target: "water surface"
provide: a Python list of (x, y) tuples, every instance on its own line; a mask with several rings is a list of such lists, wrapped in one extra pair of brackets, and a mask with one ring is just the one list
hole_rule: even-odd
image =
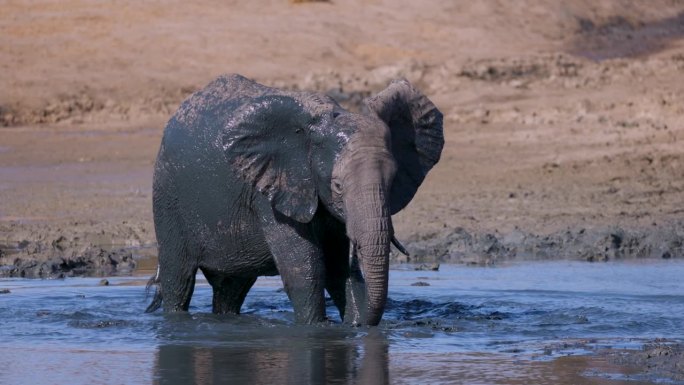
[[(330, 324), (317, 326), (294, 326), (292, 310), (278, 277), (260, 279), (247, 297), (241, 316), (216, 316), (211, 313), (211, 289), (203, 280), (197, 285), (189, 315), (144, 314), (147, 302), (140, 278), (109, 278), (110, 286), (98, 286), (99, 279), (79, 278), (56, 280), (1, 279), (0, 287), (12, 290), (0, 296), (0, 384), (220, 383), (292, 384), (341, 383), (420, 383), (517, 384), (536, 383), (579, 384), (630, 384), (650, 382), (593, 354), (596, 347), (637, 348), (656, 337), (684, 343), (684, 261), (659, 262), (594, 264), (573, 262), (528, 263), (489, 268), (442, 265), (439, 272), (415, 271), (398, 265), (390, 272), (390, 298), (384, 319), (379, 328), (353, 328), (339, 324), (338, 313), (329, 301)], [(417, 282), (426, 282), (430, 286), (412, 286)]]

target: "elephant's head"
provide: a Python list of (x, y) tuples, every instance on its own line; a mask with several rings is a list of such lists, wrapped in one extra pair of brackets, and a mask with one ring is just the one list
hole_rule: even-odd
[(393, 234), (391, 215), (403, 209), (413, 197), (428, 172), (439, 159), (443, 145), (442, 115), (430, 100), (404, 80), (393, 81), (383, 92), (365, 100), (365, 110), (359, 114), (346, 111), (328, 97), (306, 93), (286, 93), (270, 89), (243, 106), (229, 123), (230, 129), (221, 144), (241, 176), (250, 182), (270, 200), (274, 209), (295, 220), (306, 223), (312, 220), (316, 211), (323, 208), (345, 223), (350, 245), (357, 253), (366, 283), (367, 306), (365, 324), (375, 325), (381, 320), (387, 298), (389, 250)]

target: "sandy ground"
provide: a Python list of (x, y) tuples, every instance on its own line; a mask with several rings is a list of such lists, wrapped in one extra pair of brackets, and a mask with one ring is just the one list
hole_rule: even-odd
[[(516, 258), (566, 258), (600, 260), (636, 257), (675, 258), (684, 256), (684, 5), (679, 1), (594, 1), (555, 2), (545, 1), (456, 3), (449, 1), (350, 1), (294, 3), (283, 0), (249, 2), (150, 2), (38, 1), (7, 1), (0, 11), (0, 151), (0, 241), (4, 265), (28, 264), (23, 269), (1, 270), (6, 275), (46, 276), (77, 268), (88, 270), (88, 259), (70, 263), (85, 254), (99, 256), (106, 265), (109, 250), (125, 247), (115, 265), (134, 268), (136, 256), (155, 244), (150, 205), (152, 167), (163, 126), (182, 99), (221, 73), (237, 72), (269, 85), (326, 92), (353, 109), (364, 96), (383, 88), (391, 78), (404, 76), (425, 92), (445, 114), (446, 145), (441, 159), (409, 207), (395, 217), (396, 232), (413, 253), (411, 259), (396, 257), (400, 261), (438, 261), (489, 263)], [(29, 262), (54, 258), (51, 266)]]
[[(294, 4), (286, 0), (254, 1), (64, 1), (8, 0), (0, 8), (0, 266), (0, 276), (50, 277), (79, 274), (107, 275), (154, 267), (154, 242), (151, 209), (151, 171), (165, 121), (185, 97), (222, 73), (237, 72), (269, 85), (326, 92), (351, 108), (396, 77), (404, 76), (426, 93), (444, 113), (446, 144), (442, 157), (409, 207), (394, 218), (397, 235), (412, 250), (412, 258), (397, 256), (395, 261), (489, 263), (512, 259), (572, 258), (592, 261), (631, 258), (682, 258), (684, 253), (684, 5), (680, 0), (534, 1), (356, 0)], [(664, 360), (669, 378), (683, 379), (680, 351), (657, 346), (632, 355), (619, 355), (615, 360), (647, 369), (655, 357), (676, 356), (676, 360)]]

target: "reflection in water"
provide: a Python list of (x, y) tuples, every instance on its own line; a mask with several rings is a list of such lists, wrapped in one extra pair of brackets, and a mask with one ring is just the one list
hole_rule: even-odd
[(378, 329), (369, 330), (365, 336), (361, 337), (360, 333), (337, 330), (332, 332), (326, 328), (307, 330), (284, 328), (283, 334), (296, 331), (283, 340), (276, 341), (269, 348), (258, 344), (253, 345), (247, 340), (244, 344), (212, 346), (206, 342), (200, 344), (172, 343), (161, 345), (157, 353), (154, 377), (154, 384), (209, 384), (213, 383), (248, 384), (323, 384), (327, 383), (346, 384), (389, 384), (388, 373), (388, 340)]

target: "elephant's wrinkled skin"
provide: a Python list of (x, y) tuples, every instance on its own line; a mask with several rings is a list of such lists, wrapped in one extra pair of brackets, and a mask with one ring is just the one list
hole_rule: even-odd
[(187, 311), (193, 291), (197, 269), (201, 269), (213, 289), (213, 312), (218, 313), (238, 313), (246, 295), (258, 276), (280, 274), (286, 291), (293, 304), (297, 323), (312, 323), (325, 320), (324, 289), (328, 291), (345, 322), (375, 325), (381, 320), (387, 298), (388, 260), (393, 231), (391, 216), (406, 206), (433, 165), (438, 161), (443, 145), (442, 115), (430, 101), (405, 80), (393, 82), (383, 91), (365, 101), (365, 113), (349, 113), (327, 96), (312, 93), (283, 91), (261, 85), (238, 75), (221, 76), (185, 101), (166, 126), (155, 167), (153, 191), (154, 220), (159, 248), (159, 270), (152, 282), (159, 286), (148, 312), (163, 306), (166, 312)]

